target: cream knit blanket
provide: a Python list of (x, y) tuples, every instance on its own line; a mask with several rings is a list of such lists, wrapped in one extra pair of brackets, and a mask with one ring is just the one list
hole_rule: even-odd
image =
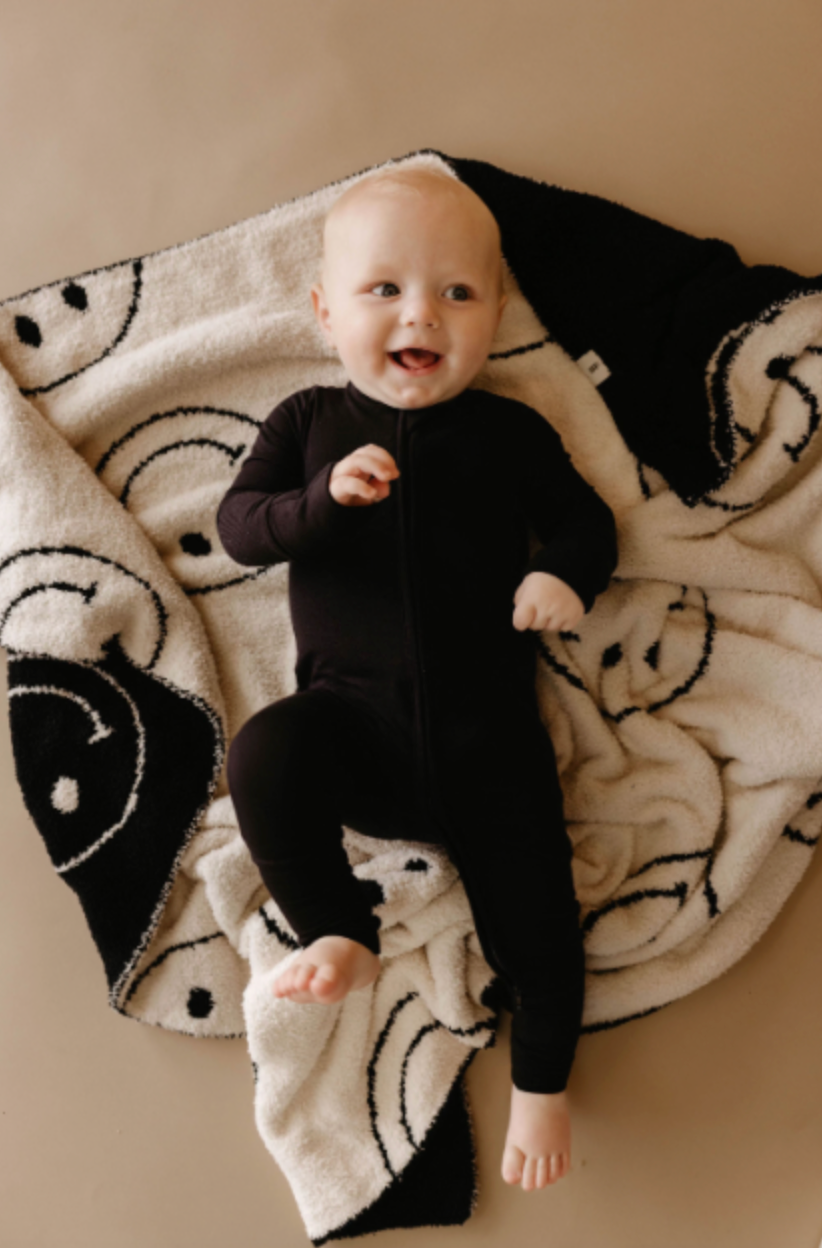
[[(463, 886), (443, 850), (345, 833), (350, 859), (381, 920), (382, 970), (376, 983), (327, 1008), (273, 999), (270, 975), (297, 948), (293, 933), (264, 888), (238, 833), (223, 767), (228, 741), (253, 711), (295, 689), (286, 566), (242, 570), (221, 550), (214, 512), (267, 413), (291, 391), (346, 380), (316, 328), (307, 292), (319, 264), (323, 213), (357, 175), (200, 239), (41, 287), (0, 303), (0, 642), (9, 655), (9, 709), (18, 783), (55, 868), (78, 894), (105, 965), (112, 1007), (133, 1018), (197, 1036), (246, 1036), (255, 1074), (256, 1121), (262, 1138), (290, 1184), (313, 1243), (391, 1227), (465, 1222), (476, 1203), (476, 1170), (462, 1072), (496, 1037), (495, 983), (479, 947)], [(822, 296), (817, 283), (774, 268), (745, 268), (727, 244), (691, 238), (618, 205), (429, 151), (399, 158), (449, 168), (485, 196), (502, 224), (509, 299), (491, 360), (477, 384), (531, 403), (559, 432), (577, 467), (616, 512), (621, 548), (617, 576), (572, 637), (541, 636), (537, 690), (562, 777), (587, 949), (586, 1031), (617, 1024), (689, 993), (730, 967), (764, 931), (807, 868), (822, 818), (822, 467), (818, 434), (822, 380)]]

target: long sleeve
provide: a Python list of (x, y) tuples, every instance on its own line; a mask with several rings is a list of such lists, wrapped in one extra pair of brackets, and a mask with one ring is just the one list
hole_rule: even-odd
[(557, 432), (536, 412), (537, 419), (531, 420), (523, 454), (524, 477), (521, 498), (526, 515), (541, 545), (528, 562), (525, 574), (540, 570), (559, 577), (575, 590), (588, 612), (597, 595), (606, 588), (618, 561), (616, 525), (611, 509), (575, 469)]
[(358, 531), (363, 519), (357, 513), (367, 509), (346, 506), (337, 502), (329, 492), (329, 480), (335, 461), (329, 461), (307, 483), (299, 426), (307, 411), (307, 392), (302, 391), (288, 397), (273, 410), (260, 427), (252, 449), (219, 506), (216, 519), (218, 531), (225, 550), (237, 563), (254, 566), (271, 565), (322, 554), (333, 544)]

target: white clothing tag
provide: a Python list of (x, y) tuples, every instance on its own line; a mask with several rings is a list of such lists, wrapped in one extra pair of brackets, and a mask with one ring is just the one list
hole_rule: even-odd
[(593, 383), (597, 387), (608, 378), (611, 374), (604, 362), (595, 351), (589, 350), (576, 361)]

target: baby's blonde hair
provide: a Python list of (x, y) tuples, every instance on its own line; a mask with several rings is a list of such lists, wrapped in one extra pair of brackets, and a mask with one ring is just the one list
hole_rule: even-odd
[[(453, 202), (471, 203), (485, 218), (494, 235), (495, 247), (499, 254), (498, 281), (500, 295), (503, 290), (503, 266), (500, 231), (496, 219), (486, 203), (476, 193), (457, 177), (438, 168), (429, 166), (393, 166), (388, 165), (365, 175), (340, 195), (331, 206), (325, 216), (323, 227), (323, 253), (328, 235), (329, 225), (358, 199), (375, 191), (388, 194), (400, 194), (415, 193), (421, 196), (432, 193), (450, 196)], [(321, 280), (324, 262), (324, 253), (320, 260), (319, 275)]]

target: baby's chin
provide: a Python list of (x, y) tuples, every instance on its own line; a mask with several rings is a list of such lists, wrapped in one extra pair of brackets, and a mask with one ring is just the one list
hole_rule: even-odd
[(385, 387), (385, 392), (392, 396), (384, 400), (394, 406), (411, 409), (422, 408), (446, 401), (460, 393), (465, 387), (452, 384), (448, 387), (425, 385), (414, 379), (405, 381), (402, 378)]

